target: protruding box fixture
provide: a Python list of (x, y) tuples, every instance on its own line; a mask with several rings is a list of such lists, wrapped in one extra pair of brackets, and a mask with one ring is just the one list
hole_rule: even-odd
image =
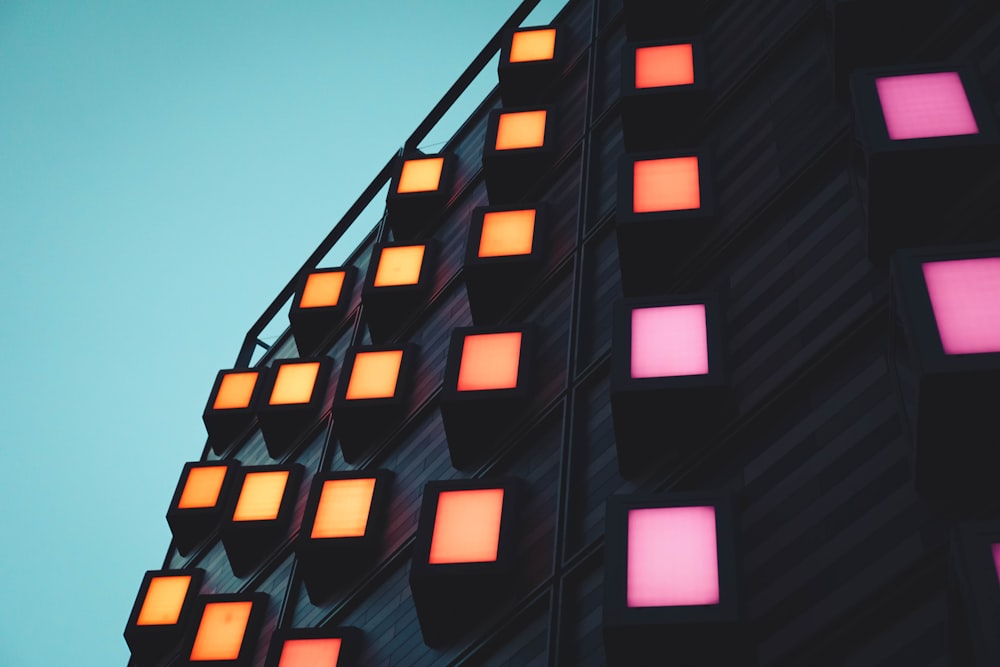
[(219, 371), (214, 383), (206, 406), (203, 412), (203, 420), (209, 435), (209, 441), (215, 453), (221, 453), (232, 444), (235, 438), (248, 429), (255, 418), (257, 397), (262, 372), (254, 369), (229, 369)]
[(194, 604), (204, 576), (204, 570), (191, 568), (183, 570), (169, 570), (149, 571), (145, 573), (124, 633), (125, 639), (131, 650), (134, 659), (145, 664), (157, 662), (176, 649), (192, 619)]
[(287, 534), (298, 493), (299, 486), (304, 470), (298, 463), (274, 466), (257, 466), (241, 468), (238, 480), (237, 490), (230, 504), (221, 531), (223, 544), (235, 574), (242, 577), (276, 547)]
[(358, 628), (351, 627), (319, 628), (277, 630), (272, 637), (265, 667), (354, 667), (360, 651), (363, 634)]
[(349, 311), (351, 304), (351, 295), (357, 273), (356, 267), (351, 266), (321, 269), (305, 274), (301, 279), (289, 312), (291, 328), (299, 354), (308, 355), (317, 352), (319, 347), (333, 333)]
[(232, 480), (240, 465), (234, 461), (217, 461), (213, 462), (192, 462), (186, 463), (167, 513), (167, 520), (174, 537), (174, 544), (181, 555), (186, 555), (199, 543), (209, 536), (218, 525), (224, 514), (232, 486)]
[(501, 98), (505, 106), (516, 106), (546, 101), (553, 97), (558, 81), (566, 65), (563, 30), (555, 25), (521, 28), (504, 35), (498, 67), (498, 75)]
[(388, 243), (375, 245), (362, 292), (365, 319), (374, 342), (383, 342), (396, 334), (405, 322), (426, 305), (431, 293), (433, 269), (436, 257), (436, 245), (430, 241), (422, 243)]
[(396, 162), (387, 197), (387, 222), (396, 240), (411, 239), (434, 227), (446, 204), (450, 193), (455, 157), (448, 153), (429, 155), (418, 152), (405, 153)]
[(486, 184), (491, 204), (496, 205), (514, 201), (522, 197), (552, 165), (556, 156), (553, 126), (555, 119), (550, 109), (542, 107), (527, 108), (507, 108), (491, 111), (488, 121), (486, 140), (483, 156)]
[(327, 405), (326, 395), (333, 364), (332, 358), (322, 357), (287, 359), (274, 362), (267, 375), (258, 415), (262, 435), (271, 457), (277, 459), (284, 455), (299, 437), (316, 424)]

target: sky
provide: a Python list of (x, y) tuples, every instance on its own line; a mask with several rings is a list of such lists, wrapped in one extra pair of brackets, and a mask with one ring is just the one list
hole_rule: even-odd
[[(185, 462), (199, 459), (206, 436), (201, 416), (217, 370), (233, 367), (244, 334), (513, 10), (520, 0), (383, 0), (379, 2), (220, 0), (0, 0), (0, 341), (5, 357), (0, 388), (0, 446), (6, 463), (0, 501), (0, 666), (125, 665), (129, 656), (122, 634), (144, 572), (160, 568), (171, 538), (164, 515)], [(547, 23), (564, 2), (544, 0), (523, 25)], [(495, 81), (495, 68), (480, 88), (452, 118), (467, 115)], [(447, 138), (457, 125), (432, 132), (426, 148)]]

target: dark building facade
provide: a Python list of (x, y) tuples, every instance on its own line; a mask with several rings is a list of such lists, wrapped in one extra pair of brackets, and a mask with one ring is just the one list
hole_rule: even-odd
[[(1000, 404), (1000, 139), (1000, 11), (991, 0), (880, 1), (762, 0), (681, 3), (571, 0), (552, 23), (527, 32), (519, 25), (537, 3), (527, 0), (516, 12), (251, 329), (234, 365), (218, 376), (203, 416), (210, 435), (200, 458), (184, 467), (167, 516), (175, 537), (160, 569), (146, 574), (125, 632), (136, 665), (224, 664), (491, 665), (1000, 665), (1000, 442), (995, 415)], [(499, 85), (439, 152), (421, 153), (416, 147), (471, 80), (499, 52)], [(388, 184), (383, 220), (340, 267), (322, 258)], [(259, 334), (269, 322), (288, 317), (290, 327), (260, 356)]]

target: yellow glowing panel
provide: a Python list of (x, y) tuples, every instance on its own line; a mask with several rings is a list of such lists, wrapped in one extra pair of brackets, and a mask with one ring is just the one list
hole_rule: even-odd
[(214, 410), (245, 408), (249, 406), (259, 373), (255, 371), (230, 373), (223, 376), (222, 380), (213, 403)]
[(278, 667), (336, 667), (339, 657), (342, 639), (338, 638), (315, 638), (311, 639), (289, 639), (284, 642)]
[(635, 213), (654, 212), (696, 209), (700, 207), (700, 189), (697, 156), (635, 161), (634, 166), (634, 190), (633, 209)]
[(194, 467), (189, 470), (182, 493), (177, 505), (178, 509), (208, 508), (216, 506), (227, 471), (226, 466), (211, 466), (207, 467)]
[(512, 211), (492, 212), (485, 213), (478, 252), (478, 257), (493, 257), (531, 254), (532, 249), (534, 226), (536, 213), (534, 209)]
[(467, 335), (464, 340), (457, 384), (458, 391), (471, 391), (516, 388), (518, 375), (522, 337), (521, 332), (508, 332), (503, 333)]
[(314, 273), (308, 276), (299, 305), (302, 308), (332, 307), (338, 304), (340, 295), (345, 279), (345, 272), (339, 271), (332, 272)]
[(635, 85), (637, 89), (695, 84), (695, 77), (693, 59), (693, 50), (691, 44), (676, 44), (660, 46), (637, 48), (635, 56)]
[(356, 354), (345, 398), (349, 400), (380, 398), (390, 398), (395, 395), (396, 387), (403, 354), (403, 350), (387, 350), (383, 351), (360, 352)]
[(444, 158), (439, 157), (435, 158), (427, 158), (406, 160), (403, 164), (397, 192), (401, 194), (419, 192), (433, 192), (439, 188), (441, 175), (444, 163)]
[(206, 604), (197, 632), (190, 656), (190, 661), (234, 660), (238, 658), (241, 650), (253, 603), (249, 601), (223, 602)]
[(177, 623), (191, 582), (191, 576), (160, 576), (151, 578), (139, 615), (136, 621), (136, 626), (161, 625), (173, 625)]
[(311, 400), (320, 366), (320, 362), (309, 362), (307, 363), (289, 363), (279, 366), (277, 374), (269, 401), (269, 405), (304, 404)]
[(365, 479), (351, 479), (329, 480), (324, 483), (311, 534), (311, 538), (332, 538), (363, 537), (366, 531), (376, 481), (373, 477)]
[(500, 114), (495, 149), (500, 150), (510, 150), (540, 147), (544, 146), (546, 118), (547, 112), (543, 110), (505, 113)]
[(382, 287), (418, 284), (425, 250), (425, 246), (421, 245), (403, 246), (386, 247), (381, 250), (376, 273), (373, 284), (374, 287)]
[(446, 491), (439, 494), (431, 544), (429, 564), (485, 562), (497, 561), (504, 490), (499, 489)]
[(277, 518), (287, 482), (289, 471), (282, 470), (265, 472), (251, 472), (246, 474), (237, 504), (233, 516), (233, 521), (244, 521), (273, 520)]
[(552, 60), (554, 56), (556, 33), (554, 29), (515, 32), (513, 35), (509, 62), (513, 63), (537, 61)]

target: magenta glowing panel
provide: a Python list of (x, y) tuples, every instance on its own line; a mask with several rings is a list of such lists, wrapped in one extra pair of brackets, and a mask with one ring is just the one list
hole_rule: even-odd
[(627, 607), (662, 607), (708, 605), (719, 604), (720, 592), (715, 508), (711, 506), (668, 507), (633, 509), (628, 512), (627, 571)]
[(706, 313), (704, 304), (690, 304), (633, 309), (631, 317), (631, 378), (639, 378), (701, 375), (709, 373)]
[(998, 582), (1000, 582), (1000, 543), (992, 545), (992, 551), (995, 568), (998, 578)]
[(875, 80), (881, 106), (890, 139), (895, 140), (977, 134), (979, 130), (963, 85), (957, 72), (942, 72), (884, 77)]
[(922, 264), (923, 273), (944, 352), (950, 355), (1000, 352), (1000, 257), (990, 257), (930, 262)]

